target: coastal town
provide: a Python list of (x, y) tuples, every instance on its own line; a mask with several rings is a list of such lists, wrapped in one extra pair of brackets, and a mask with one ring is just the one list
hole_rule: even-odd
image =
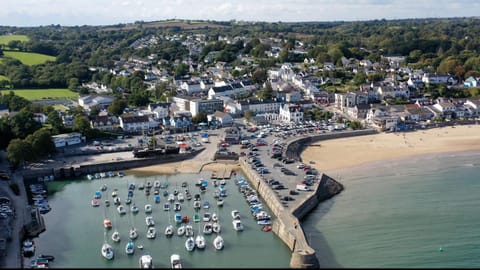
[[(124, 42), (125, 52), (106, 61), (92, 60), (82, 66), (85, 78), (70, 81), (77, 95), (73, 98), (53, 97), (26, 99), (15, 93), (14, 81), (1, 79), (3, 88), (0, 97), (0, 134), (3, 147), (0, 164), (1, 190), (0, 266), (7, 268), (31, 267), (24, 264), (25, 245), (32, 246), (28, 241), (45, 231), (43, 215), (53, 210), (46, 200), (35, 200), (48, 191), (41, 188), (49, 182), (73, 179), (85, 181), (120, 172), (130, 174), (146, 172), (171, 175), (209, 171), (212, 179), (227, 179), (241, 172), (276, 218), (270, 229), (282, 240), (292, 253), (290, 268), (318, 268), (319, 260), (301, 226), (301, 220), (321, 202), (340, 193), (345, 188), (332, 172), (337, 169), (357, 165), (363, 162), (441, 152), (477, 150), (480, 114), (479, 78), (473, 67), (469, 76), (446, 64), (437, 66), (412, 64), (413, 53), (401, 55), (363, 48), (363, 55), (377, 55), (377, 57), (356, 57), (351, 53), (333, 53), (329, 51), (312, 57), (313, 45), (301, 38), (269, 37), (254, 38), (246, 35), (194, 33), (187, 31), (175, 33), (146, 31)], [(5, 52), (22, 47), (15, 42), (1, 47)], [(46, 267), (45, 258), (37, 258), (34, 267)], [(24, 35), (4, 28), (5, 36)], [(166, 48), (178, 49), (167, 56)], [(265, 58), (274, 62), (266, 65)]]

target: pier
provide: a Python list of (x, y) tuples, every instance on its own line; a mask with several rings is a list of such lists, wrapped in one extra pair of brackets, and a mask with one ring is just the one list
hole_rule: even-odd
[(212, 173), (210, 177), (212, 179), (230, 179), (233, 172), (233, 170), (227, 168), (222, 171), (223, 172), (212, 171)]

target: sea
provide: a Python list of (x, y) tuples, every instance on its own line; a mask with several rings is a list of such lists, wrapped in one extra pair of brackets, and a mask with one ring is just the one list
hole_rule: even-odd
[[(153, 258), (154, 268), (170, 268), (170, 255), (179, 254), (184, 268), (288, 268), (291, 256), (290, 250), (272, 231), (263, 232), (250, 213), (249, 206), (232, 178), (226, 181), (225, 185), (227, 193), (223, 207), (217, 207), (214, 198), (214, 191), (218, 190), (210, 178), (210, 173), (165, 175), (155, 174), (131, 174), (127, 171), (125, 176), (88, 180), (84, 177), (65, 181), (56, 181), (48, 182), (49, 195), (48, 200), (52, 210), (44, 215), (47, 230), (34, 239), (37, 249), (35, 255), (44, 254), (56, 257), (49, 267), (53, 268), (139, 268), (139, 257), (144, 254), (150, 254)], [(173, 235), (170, 239), (164, 235), (165, 227), (172, 223), (175, 227), (173, 205), (171, 211), (163, 211), (163, 205), (168, 199), (161, 194), (164, 189), (160, 189), (161, 200), (158, 204), (154, 202), (153, 187), (151, 193), (148, 197), (143, 190), (138, 190), (139, 184), (148, 182), (168, 183), (167, 190), (171, 193), (176, 189), (181, 192), (188, 188), (191, 194), (200, 194), (201, 200), (210, 202), (210, 209), (200, 209), (198, 213), (202, 216), (204, 212), (217, 213), (221, 226), (221, 234), (225, 242), (223, 250), (217, 250), (212, 246), (216, 233), (205, 235), (207, 246), (202, 250), (196, 249), (190, 252), (185, 249), (186, 236)], [(116, 210), (111, 193), (115, 188), (124, 206), (127, 196), (129, 183), (135, 183), (137, 187), (134, 192), (133, 202), (141, 210), (136, 214), (130, 213), (130, 207), (127, 207), (127, 214), (120, 216)], [(146, 228), (144, 204), (152, 204), (152, 215), (158, 235), (154, 239), (146, 238)], [(195, 212), (192, 201), (185, 200), (179, 213), (189, 216), (196, 236), (205, 222), (194, 223), (192, 217)], [(133, 255), (126, 255), (125, 246), (128, 240), (128, 232), (131, 226), (136, 227), (140, 235), (134, 242), (137, 247)], [(245, 228), (243, 232), (233, 230), (231, 210), (238, 210)], [(101, 256), (101, 247), (105, 240), (114, 248), (114, 259), (109, 261)], [(100, 190), (103, 184), (107, 184), (107, 190), (102, 193), (101, 206), (92, 208), (91, 202), (96, 191)], [(199, 188), (194, 184), (201, 179), (207, 180), (207, 187), (205, 193), (201, 193)], [(104, 235), (105, 230), (103, 224), (104, 217), (108, 217), (114, 226)], [(121, 241), (117, 243), (111, 240), (111, 235), (115, 229), (121, 233)], [(104, 201), (107, 197), (111, 203), (109, 207), (104, 207)], [(24, 267), (29, 268), (30, 258), (25, 258)], [(183, 182), (187, 182), (187, 187), (180, 186)], [(243, 177), (240, 172), (237, 177)], [(138, 249), (139, 244), (144, 249)], [(264, 208), (269, 211), (265, 203)]]
[(407, 158), (375, 162), (351, 168), (329, 172), (330, 176), (338, 180), (345, 186), (345, 190), (333, 198), (320, 204), (301, 222), (305, 232), (317, 254), (321, 268), (480, 268), (480, 151), (424, 155)]

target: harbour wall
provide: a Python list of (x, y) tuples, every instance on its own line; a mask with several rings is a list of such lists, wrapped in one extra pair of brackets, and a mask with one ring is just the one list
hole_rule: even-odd
[[(332, 197), (339, 193), (344, 189), (343, 185), (327, 175), (323, 173), (318, 177), (319, 181), (317, 181), (311, 193), (300, 202), (296, 208), (292, 209), (287, 209), (282, 203), (277, 195), (260, 174), (250, 168), (246, 158), (240, 157), (240, 164), (241, 168), (251, 185), (255, 187), (257, 191), (276, 217), (271, 229), (287, 246), (292, 252), (290, 263), (290, 268), (319, 268), (320, 266), (315, 250), (309, 245), (299, 221), (314, 209), (319, 203)], [(300, 138), (288, 142), (284, 155), (295, 160), (301, 161), (300, 155), (306, 146), (317, 141), (347, 137), (377, 134), (379, 132), (372, 129), (361, 130), (330, 133)]]
[(129, 160), (125, 160), (99, 163), (94, 163), (76, 166), (61, 167), (53, 168), (31, 169), (23, 171), (22, 173), (24, 180), (36, 180), (40, 177), (54, 175), (55, 180), (72, 178), (73, 177), (78, 177), (82, 175), (91, 174), (102, 172), (124, 170), (134, 168), (147, 166), (173, 162), (177, 162), (192, 158), (202, 152), (206, 148), (202, 148), (192, 152), (179, 154), (170, 154), (162, 155), (150, 158), (137, 158)]

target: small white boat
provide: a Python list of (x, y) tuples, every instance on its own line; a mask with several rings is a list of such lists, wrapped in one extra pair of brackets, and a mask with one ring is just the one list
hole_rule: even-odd
[(138, 233), (136, 229), (135, 228), (131, 228), (129, 231), (129, 238), (133, 240), (137, 238), (138, 237)]
[(126, 211), (124, 206), (123, 205), (119, 205), (118, 207), (117, 205), (117, 212), (121, 215), (127, 214), (126, 213)]
[(205, 248), (206, 244), (205, 241), (205, 237), (202, 235), (200, 234), (195, 237), (195, 243), (197, 248), (201, 249)]
[(152, 213), (152, 205), (150, 204), (146, 204), (145, 207), (145, 213), (148, 214)]
[(213, 230), (213, 226), (212, 223), (209, 222), (204, 224), (203, 233), (207, 235), (212, 234)]
[(156, 238), (156, 231), (155, 227), (149, 227), (147, 231), (146, 236), (148, 239), (152, 239)]
[(28, 257), (33, 255), (35, 252), (35, 246), (33, 240), (27, 239), (28, 240), (23, 241), (22, 250), (23, 254)]
[(139, 209), (135, 204), (131, 206), (131, 212), (135, 214), (139, 212)]
[(114, 256), (114, 252), (112, 246), (105, 242), (102, 246), (101, 251), (102, 256), (106, 259), (108, 260), (112, 260)]
[(131, 255), (133, 254), (135, 250), (135, 246), (133, 242), (132, 241), (128, 241), (125, 247), (125, 250), (126, 254)]
[(185, 233), (186, 229), (184, 225), (181, 225), (181, 226), (177, 228), (177, 235), (179, 236), (183, 236)]
[(207, 201), (204, 201), (203, 204), (203, 208), (205, 209), (209, 209), (210, 205), (211, 204)]
[(174, 228), (173, 225), (168, 225), (165, 230), (165, 235), (168, 237), (172, 236), (174, 232)]
[(139, 260), (139, 267), (142, 269), (152, 269), (153, 267), (153, 260), (152, 256), (147, 254), (148, 255), (142, 255)]
[(177, 196), (177, 200), (180, 202), (183, 202), (185, 199), (184, 194), (180, 192), (179, 192)]
[(168, 195), (168, 201), (173, 202), (175, 201), (175, 195), (171, 193)]
[(171, 268), (174, 269), (181, 269), (183, 268), (182, 265), (180, 258), (180, 255), (176, 254), (172, 254), (170, 260), (171, 264)]
[(239, 231), (243, 231), (244, 229), (244, 227), (241, 221), (242, 220), (236, 219), (235, 218), (232, 222), (234, 230)]
[(215, 249), (219, 250), (223, 249), (224, 245), (224, 241), (222, 237), (219, 235), (217, 235), (213, 241), (213, 246), (214, 244)]
[(221, 227), (220, 223), (216, 222), (214, 224), (213, 222), (212, 228), (213, 232), (218, 233), (222, 232), (221, 231)]
[(111, 237), (114, 242), (120, 242), (121, 238), (120, 237), (120, 233), (117, 231), (115, 231), (113, 232)]
[(185, 242), (185, 247), (187, 250), (188, 251), (193, 251), (195, 247), (195, 239), (193, 237), (189, 237)]
[(152, 216), (147, 216), (145, 219), (146, 224), (148, 227), (156, 225), (155, 224), (155, 223)]
[(89, 180), (93, 180), (95, 178), (94, 175), (90, 174), (87, 174), (87, 179)]
[(232, 218), (236, 220), (238, 219), (239, 220), (240, 218), (240, 214), (238, 210), (232, 210), (231, 213)]
[(215, 213), (213, 213), (211, 218), (213, 222), (218, 222), (218, 215)]
[(159, 190), (161, 183), (160, 185), (160, 181), (156, 180), (154, 182), (154, 186), (153, 184), (154, 188), (158, 188)]
[(194, 234), (193, 227), (190, 225), (186, 225), (185, 228), (185, 236), (189, 237), (194, 236)]
[(116, 190), (112, 191), (112, 192), (111, 196), (114, 197), (116, 197), (118, 195), (117, 190)]
[(217, 206), (222, 207), (224, 203), (224, 200), (221, 198), (219, 198), (216, 200)]

